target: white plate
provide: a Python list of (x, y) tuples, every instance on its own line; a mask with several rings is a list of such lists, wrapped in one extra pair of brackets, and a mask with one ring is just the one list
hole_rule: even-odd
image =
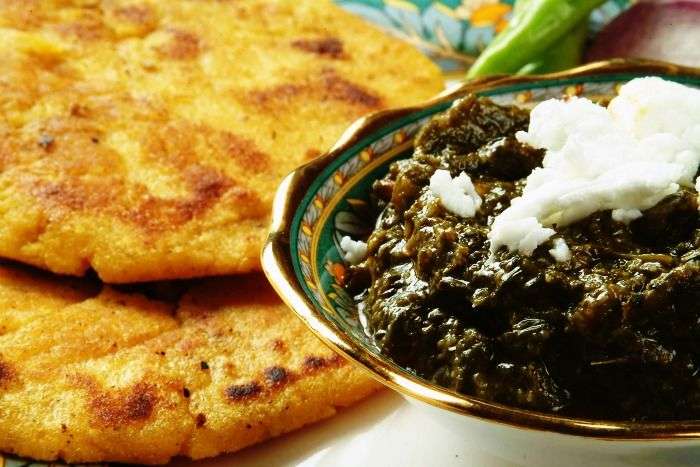
[(515, 464), (482, 452), (462, 436), (449, 430), (432, 419), (426, 412), (407, 402), (398, 394), (386, 390), (330, 419), (274, 440), (249, 448), (238, 453), (198, 462), (176, 462), (179, 467), (222, 467), (234, 464), (238, 467), (269, 466), (289, 466), (312, 467), (328, 466), (339, 467), (439, 466), (444, 467), (468, 466), (489, 467), (515, 467)]

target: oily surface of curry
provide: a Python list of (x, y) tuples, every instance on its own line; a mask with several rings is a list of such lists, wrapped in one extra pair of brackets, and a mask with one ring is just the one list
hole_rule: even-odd
[[(438, 384), (477, 397), (523, 408), (594, 418), (637, 420), (691, 419), (700, 416), (700, 382), (698, 378), (700, 349), (700, 262), (697, 195), (694, 190), (680, 189), (628, 225), (613, 221), (608, 210), (556, 231), (570, 246), (572, 259), (557, 263), (548, 252), (553, 242), (540, 246), (530, 258), (501, 249), (489, 260), (488, 227), (494, 216), (503, 211), (522, 190), (525, 177), (542, 162), (543, 152), (517, 142), (513, 133), (527, 128), (529, 112), (513, 107), (500, 107), (485, 99), (469, 97), (426, 125), (417, 139), (414, 157), (394, 163), (388, 175), (373, 186), (381, 219), (368, 241), (368, 258), (354, 269), (350, 287), (359, 294), (361, 312), (368, 316), (368, 329), (381, 350), (397, 363)], [(428, 188), (429, 178), (437, 168), (448, 169), (454, 177), (464, 170), (472, 179), (484, 202), (474, 218), (460, 218), (446, 211)]]

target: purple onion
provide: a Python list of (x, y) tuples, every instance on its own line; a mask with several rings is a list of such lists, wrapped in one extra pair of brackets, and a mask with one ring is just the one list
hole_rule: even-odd
[(700, 0), (666, 1), (644, 1), (636, 4), (616, 18), (598, 34), (586, 55), (587, 61), (592, 61), (620, 57), (646, 58), (666, 61), (684, 65), (700, 67)]

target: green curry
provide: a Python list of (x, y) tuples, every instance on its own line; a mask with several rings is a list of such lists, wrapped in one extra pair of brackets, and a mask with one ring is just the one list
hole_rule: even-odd
[[(571, 249), (572, 259), (557, 263), (548, 252), (553, 242), (542, 244), (530, 258), (500, 248), (491, 259), (487, 237), (490, 222), (521, 193), (525, 177), (542, 162), (543, 152), (518, 142), (513, 134), (528, 127), (529, 113), (516, 107), (502, 107), (482, 98), (468, 97), (421, 129), (413, 157), (393, 164), (388, 175), (374, 184), (378, 224), (368, 240), (368, 259), (353, 268), (349, 288), (358, 298), (360, 312), (366, 314), (368, 331), (381, 350), (398, 364), (442, 386), (488, 400), (529, 409), (592, 418), (635, 420), (689, 419), (700, 417), (700, 261), (697, 193), (681, 189), (627, 225), (612, 220), (610, 211), (596, 213), (583, 221), (557, 230)], [(460, 218), (446, 211), (428, 188), (430, 176), (439, 168), (449, 170), (453, 177), (464, 171), (471, 177), (484, 202), (474, 218)]]

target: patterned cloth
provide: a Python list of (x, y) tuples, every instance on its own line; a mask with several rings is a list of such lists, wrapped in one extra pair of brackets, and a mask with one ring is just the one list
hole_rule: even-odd
[[(425, 53), (438, 63), (445, 72), (462, 72), (493, 38), (501, 30), (507, 25), (512, 13), (512, 7), (515, 0), (444, 0), (440, 1), (424, 0), (334, 0), (341, 6), (362, 16), (421, 48)], [(605, 24), (629, 6), (635, 0), (610, 0), (591, 15), (591, 32), (596, 32)]]

